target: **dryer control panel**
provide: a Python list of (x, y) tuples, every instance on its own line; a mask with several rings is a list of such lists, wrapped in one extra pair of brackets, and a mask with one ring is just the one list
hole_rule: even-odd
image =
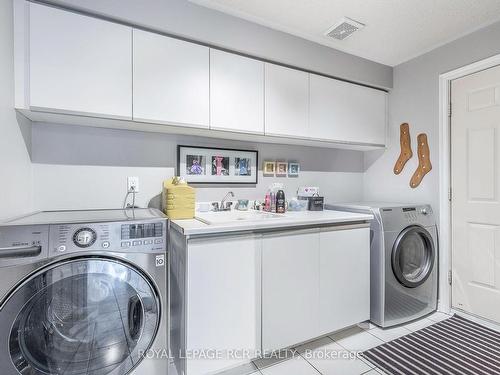
[(71, 224), (55, 224), (50, 226), (50, 254), (60, 254), (73, 252), (92, 251), (127, 252), (152, 252), (165, 251), (166, 247), (166, 220), (153, 220), (149, 221), (127, 222)]
[(432, 210), (430, 206), (414, 206), (412, 207), (403, 207), (401, 208), (403, 215), (408, 223), (410, 224), (415, 223), (420, 223), (423, 219), (425, 222), (425, 217), (429, 215), (432, 215)]
[(430, 205), (416, 205), (412, 206), (385, 207), (380, 209), (380, 213), (383, 224), (384, 231), (399, 231), (410, 225), (418, 225), (425, 227), (435, 226), (436, 224), (432, 209)]

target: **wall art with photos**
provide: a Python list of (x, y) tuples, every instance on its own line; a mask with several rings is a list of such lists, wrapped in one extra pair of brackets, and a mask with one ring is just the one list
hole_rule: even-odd
[(281, 177), (286, 177), (287, 175), (288, 167), (288, 163), (286, 162), (279, 161), (277, 162), (276, 163), (276, 176)]
[(300, 163), (293, 161), (294, 162), (264, 160), (263, 165), (263, 177), (299, 177), (300, 169)]
[(179, 145), (177, 151), (177, 174), (185, 179), (188, 183), (213, 184), (257, 184), (258, 178), (258, 152), (249, 150), (226, 149), (218, 148), (186, 146)]
[(288, 176), (291, 177), (298, 177), (299, 175), (300, 168), (300, 164), (296, 162), (289, 162), (288, 167)]
[(263, 171), (263, 175), (266, 176), (274, 176), (275, 174), (275, 169), (276, 165), (275, 161), (266, 161), (264, 162)]

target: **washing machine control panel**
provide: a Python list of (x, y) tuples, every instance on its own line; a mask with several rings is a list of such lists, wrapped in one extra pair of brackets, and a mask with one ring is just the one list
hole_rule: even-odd
[(86, 248), (91, 246), (95, 243), (97, 239), (97, 235), (95, 231), (91, 228), (81, 228), (74, 233), (73, 237), (73, 241), (75, 245), (82, 248)]
[(74, 252), (89, 251), (128, 252), (149, 252), (164, 251), (166, 246), (166, 220), (151, 221), (108, 223), (66, 224), (50, 225), (50, 252), (53, 254), (61, 254)]

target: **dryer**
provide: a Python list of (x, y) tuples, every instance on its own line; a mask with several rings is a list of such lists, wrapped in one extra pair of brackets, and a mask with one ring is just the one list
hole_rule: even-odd
[(424, 316), (437, 309), (438, 287), (438, 235), (435, 217), (430, 205), (422, 205), (383, 203), (348, 203), (327, 205), (326, 209), (374, 214), (375, 219), (371, 222), (370, 301), (370, 319), (373, 323), (382, 327), (388, 327), (405, 323)]
[[(168, 310), (166, 242), (167, 220), (161, 212), (153, 209), (129, 209), (125, 210), (103, 210), (42, 212), (11, 220), (0, 225), (0, 365), (2, 375), (34, 374), (47, 375), (56, 374), (75, 375), (79, 374), (118, 375), (166, 374), (168, 366)], [(157, 355), (164, 350), (164, 357), (157, 358), (150, 353)]]

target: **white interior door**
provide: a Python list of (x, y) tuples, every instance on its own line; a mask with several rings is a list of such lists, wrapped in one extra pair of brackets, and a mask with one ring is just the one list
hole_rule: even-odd
[(500, 152), (499, 148), (500, 112), (500, 67), (496, 67), (456, 80), (452, 82), (452, 105), (453, 113), (451, 121), (452, 159), (452, 187), (453, 191), (452, 216), (453, 279), (452, 296), (453, 307), (500, 323), (500, 183), (499, 162)]

